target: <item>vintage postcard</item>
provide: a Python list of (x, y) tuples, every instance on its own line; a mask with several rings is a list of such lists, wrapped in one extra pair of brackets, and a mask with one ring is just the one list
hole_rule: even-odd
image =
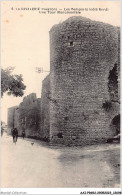
[(39, 194), (120, 194), (121, 190), (120, 177), (121, 177), (120, 160), (120, 66), (120, 34), (121, 30), (120, 15), (121, 10), (120, 1), (23, 1), (6, 1), (2, 0), (1, 3), (1, 113), (1, 193)]

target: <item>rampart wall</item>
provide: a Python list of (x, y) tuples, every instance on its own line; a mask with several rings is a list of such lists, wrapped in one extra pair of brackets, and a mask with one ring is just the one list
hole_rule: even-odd
[[(72, 144), (79, 145), (93, 144), (92, 143), (105, 141), (109, 137), (115, 135), (115, 131), (111, 131), (110, 125), (113, 118), (119, 113), (118, 94), (118, 89), (116, 92), (117, 80), (112, 89), (113, 99), (110, 98), (111, 94), (108, 88), (109, 79), (108, 78), (111, 70), (116, 66), (118, 67), (119, 60), (119, 47), (118, 28), (104, 23), (93, 21), (89, 19), (80, 17), (72, 17), (62, 23), (54, 26), (50, 31), (50, 63), (51, 69), (50, 76), (50, 80), (52, 99), (55, 99), (55, 103), (51, 101), (50, 108), (50, 132), (52, 139), (52, 143), (60, 143), (68, 145)], [(109, 109), (104, 106), (110, 103)]]

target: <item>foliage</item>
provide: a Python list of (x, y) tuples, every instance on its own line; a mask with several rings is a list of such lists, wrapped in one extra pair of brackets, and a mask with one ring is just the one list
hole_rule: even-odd
[(15, 75), (17, 74), (13, 75), (12, 72), (13, 68), (11, 67), (10, 67), (6, 69), (1, 69), (1, 98), (6, 91), (8, 95), (12, 95), (17, 97), (20, 96), (20, 97), (24, 95), (24, 91), (26, 88), (26, 87), (23, 82), (23, 79), (21, 74), (19, 75)]
[(108, 89), (110, 96), (111, 101), (118, 101), (118, 74), (117, 65), (116, 63), (111, 71), (110, 69), (108, 80)]

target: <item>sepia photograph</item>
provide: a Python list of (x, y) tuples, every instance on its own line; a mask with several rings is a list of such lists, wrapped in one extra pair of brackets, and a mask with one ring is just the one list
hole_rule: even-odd
[(66, 188), (78, 189), (79, 194), (82, 193), (82, 189), (115, 189), (120, 191), (120, 150), (121, 146), (120, 141), (120, 44), (120, 14), (120, 1), (17, 1), (6, 1), (2, 0), (1, 3), (1, 187), (4, 193), (9, 189), (20, 189), (20, 192), (26, 193), (27, 188), (40, 189), (40, 195), (43, 188), (47, 189)]

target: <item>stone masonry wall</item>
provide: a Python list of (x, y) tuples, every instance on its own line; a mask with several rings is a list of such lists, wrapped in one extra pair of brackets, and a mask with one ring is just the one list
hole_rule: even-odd
[(8, 112), (7, 125), (8, 128), (7, 129), (8, 134), (11, 134), (11, 130), (15, 127), (15, 119), (14, 121), (15, 112), (18, 107), (19, 106), (16, 106), (8, 108)]
[(39, 138), (40, 127), (41, 119), (41, 100), (40, 98), (36, 98), (36, 94), (34, 93), (33, 93), (29, 95), (25, 97), (24, 96), (23, 102), (17, 107), (13, 107), (8, 109), (8, 126), (13, 128), (13, 127), (18, 129), (18, 132), (19, 136), (22, 136), (22, 132), (24, 129), (26, 136), (26, 137)]
[(41, 120), (40, 133), (40, 137), (43, 139), (49, 139), (50, 125), (50, 112), (49, 108), (50, 96), (50, 75), (48, 75), (43, 81), (42, 85), (42, 89), (41, 104)]
[(109, 137), (115, 135), (115, 132), (111, 130), (110, 125), (112, 120), (119, 112), (120, 107), (118, 103), (114, 102), (111, 102), (111, 106), (107, 109), (103, 106), (105, 103), (110, 101), (110, 96), (108, 88), (108, 79), (110, 71), (111, 71), (116, 63), (118, 67), (119, 51), (118, 28), (104, 23), (93, 21), (89, 19), (80, 17), (72, 17), (62, 23), (54, 26), (50, 31), (50, 63), (51, 67), (50, 78), (51, 98), (56, 101), (50, 102), (50, 134), (51, 142), (55, 144), (59, 143), (68, 145), (72, 144), (79, 145), (83, 145), (101, 142), (105, 141)]
[(30, 94), (28, 96), (24, 97), (23, 101), (19, 106), (19, 122), (18, 120), (19, 125), (18, 126), (20, 136), (22, 134), (22, 130), (25, 130), (26, 137), (38, 138), (39, 137), (40, 125), (41, 119), (40, 121), (41, 115), (41, 100), (39, 97), (37, 100), (36, 95), (37, 94), (34, 93)]

